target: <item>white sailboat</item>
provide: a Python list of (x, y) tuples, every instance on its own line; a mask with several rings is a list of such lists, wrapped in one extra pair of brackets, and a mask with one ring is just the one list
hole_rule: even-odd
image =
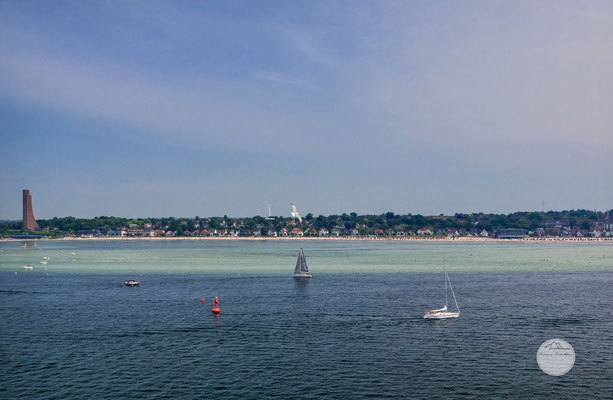
[(299, 252), (299, 253), (296, 265), (293, 276), (295, 278), (312, 278), (313, 274), (309, 273), (308, 266), (306, 262), (306, 259), (302, 247)]
[[(459, 308), (452, 285), (447, 273), (445, 265), (445, 306), (440, 309), (424, 311), (424, 319), (441, 319), (458, 318), (460, 314)], [(451, 290), (457, 311), (448, 311), (448, 298), (447, 283), (449, 283), (449, 287)]]

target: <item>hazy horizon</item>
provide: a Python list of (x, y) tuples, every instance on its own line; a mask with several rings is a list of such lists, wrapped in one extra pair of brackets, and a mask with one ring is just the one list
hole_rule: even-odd
[(87, 218), (103, 215), (132, 217), (171, 216), (266, 216), (271, 202), (273, 215), (289, 216), (289, 202), (296, 203), (302, 214), (379, 214), (389, 211), (399, 214), (511, 213), (520, 210), (533, 211), (570, 209), (606, 210), (613, 196), (610, 168), (613, 145), (613, 2), (603, 1), (434, 2), (372, 1), (151, 2), (138, 0), (127, 2), (0, 2), (0, 124), (0, 219), (21, 220), (21, 190), (30, 189), (36, 219), (64, 216)]

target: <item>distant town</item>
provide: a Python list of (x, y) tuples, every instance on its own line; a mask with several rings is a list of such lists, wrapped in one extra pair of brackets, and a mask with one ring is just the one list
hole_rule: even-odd
[(35, 229), (23, 229), (27, 225), (22, 221), (0, 221), (0, 238), (99, 238), (110, 237), (123, 238), (220, 237), (237, 238), (241, 237), (264, 238), (294, 237), (361, 238), (487, 238), (514, 239), (547, 237), (570, 238), (613, 238), (613, 218), (608, 212), (581, 210), (569, 211), (519, 212), (508, 214), (485, 214), (481, 213), (427, 216), (410, 214), (399, 215), (392, 212), (376, 215), (359, 215), (355, 213), (328, 216), (308, 214), (301, 218), (276, 216), (264, 217), (260, 216), (240, 218), (223, 217), (163, 218), (141, 218), (133, 219), (101, 216), (89, 219), (67, 217), (33, 220), (28, 224)]

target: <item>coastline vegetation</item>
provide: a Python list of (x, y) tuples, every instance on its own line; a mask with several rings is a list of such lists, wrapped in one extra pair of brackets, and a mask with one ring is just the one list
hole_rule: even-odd
[(519, 229), (529, 236), (613, 236), (613, 220), (607, 212), (584, 210), (565, 211), (531, 212), (517, 212), (509, 214), (459, 213), (452, 216), (439, 215), (427, 216), (416, 214), (397, 214), (390, 212), (378, 215), (359, 215), (353, 212), (327, 216), (307, 214), (301, 222), (294, 218), (277, 216), (265, 218), (261, 216), (237, 218), (224, 217), (209, 217), (177, 218), (173, 217), (153, 218), (127, 218), (102, 216), (91, 218), (58, 217), (37, 220), (40, 227), (38, 231), (22, 232), (21, 221), (0, 221), (0, 237), (4, 238), (25, 233), (40, 235), (47, 238), (58, 238), (74, 236), (159, 236), (163, 237), (216, 236), (249, 237), (308, 236), (435, 236), (448, 237), (475, 236), (488, 237), (506, 229)]

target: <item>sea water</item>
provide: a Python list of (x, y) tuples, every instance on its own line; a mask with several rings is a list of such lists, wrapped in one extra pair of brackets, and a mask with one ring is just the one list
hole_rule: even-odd
[[(324, 398), (329, 399), (402, 398), (551, 398), (608, 397), (613, 391), (613, 338), (613, 243), (591, 243), (315, 241), (39, 241), (24, 249), (19, 242), (0, 243), (0, 398), (21, 399), (70, 398), (170, 398), (257, 399)], [(564, 376), (555, 377), (544, 374), (536, 363), (536, 352), (545, 339), (560, 338), (569, 342), (577, 353), (574, 368)], [(442, 307), (445, 298), (443, 264), (447, 265), (462, 314), (458, 320), (431, 321), (422, 319), (423, 310)], [(303, 247), (314, 279), (298, 281), (291, 278), (299, 248)], [(212, 315), (213, 297), (219, 297), (221, 314)], [(140, 287), (124, 287), (126, 279), (139, 279)], [(40, 263), (43, 257), (51, 257), (46, 266)], [(21, 270), (27, 264), (34, 266), (32, 271)]]

